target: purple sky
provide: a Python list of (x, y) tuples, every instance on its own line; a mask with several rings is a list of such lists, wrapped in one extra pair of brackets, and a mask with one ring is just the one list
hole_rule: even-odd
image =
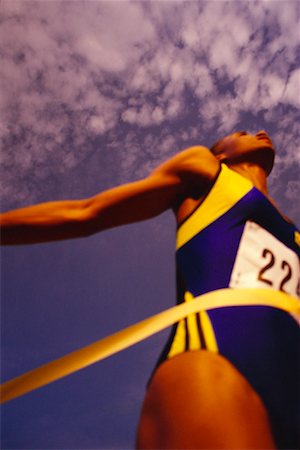
[[(28, 1), (0, 0), (0, 62), (1, 210), (54, 199), (82, 198), (118, 184), (143, 177), (159, 163), (187, 146), (197, 144), (210, 145), (225, 134), (237, 129), (254, 132), (264, 128), (270, 133), (278, 149), (277, 162), (269, 184), (271, 193), (287, 215), (300, 224), (299, 191), (300, 154), (299, 149), (299, 30), (300, 3), (296, 1), (158, 1)], [(153, 220), (105, 232), (86, 239), (50, 244), (1, 249), (2, 351), (2, 378), (6, 380), (96, 340), (173, 305), (175, 300), (174, 252), (175, 223), (170, 212)], [(120, 354), (7, 404), (2, 407), (2, 449), (133, 449), (136, 423), (146, 383), (167, 336), (167, 330)]]

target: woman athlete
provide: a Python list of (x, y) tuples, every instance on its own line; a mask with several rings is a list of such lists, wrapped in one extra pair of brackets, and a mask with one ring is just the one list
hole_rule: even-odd
[[(234, 133), (221, 140), (210, 150), (206, 147), (196, 146), (183, 151), (158, 167), (145, 179), (114, 188), (83, 200), (50, 202), (6, 212), (1, 215), (2, 244), (7, 245), (40, 243), (88, 236), (109, 228), (151, 218), (169, 209), (173, 210), (178, 224), (176, 257), (178, 288), (178, 302), (189, 301), (204, 293), (226, 288), (230, 289), (251, 288), (255, 299), (256, 289), (265, 289), (266, 295), (296, 297), (299, 289), (299, 233), (291, 222), (279, 212), (267, 189), (267, 178), (273, 167), (275, 151), (271, 140), (263, 130), (254, 135), (243, 132)], [(228, 307), (224, 307), (192, 315), (176, 324), (149, 383), (143, 406), (137, 434), (137, 449), (297, 449), (297, 354), (298, 324), (288, 312), (269, 306), (240, 306)]]

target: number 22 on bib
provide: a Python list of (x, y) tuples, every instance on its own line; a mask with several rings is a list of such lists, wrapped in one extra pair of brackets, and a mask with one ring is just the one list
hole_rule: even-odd
[(237, 254), (230, 281), (229, 287), (234, 288), (268, 288), (282, 291), (294, 296), (299, 296), (299, 285), (300, 271), (298, 255), (266, 230), (253, 222), (248, 221), (245, 226)]

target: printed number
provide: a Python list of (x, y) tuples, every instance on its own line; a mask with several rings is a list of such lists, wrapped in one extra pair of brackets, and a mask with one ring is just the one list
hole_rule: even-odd
[(282, 261), (281, 266), (281, 268), (285, 270), (287, 267), (287, 273), (286, 275), (281, 282), (280, 285), (279, 289), (284, 292), (285, 292), (284, 287), (285, 284), (291, 279), (292, 275), (292, 269), (291, 267), (287, 261)]
[(273, 281), (263, 277), (264, 273), (274, 266), (275, 262), (275, 257), (271, 250), (265, 249), (264, 248), (262, 255), (262, 256), (264, 259), (268, 257), (269, 261), (259, 272), (258, 276), (258, 280), (263, 282), (271, 286), (273, 285)]
[[(264, 249), (262, 253), (262, 257), (267, 260), (267, 264), (261, 268), (261, 269), (258, 274), (258, 280), (263, 282), (271, 286), (273, 286), (273, 281), (270, 279), (264, 276), (266, 272), (274, 266), (276, 261), (275, 256), (272, 251), (268, 249)], [(284, 288), (286, 284), (292, 277), (292, 269), (290, 265), (287, 261), (283, 260), (281, 263), (281, 268), (283, 272), (284, 270), (285, 275), (283, 279), (281, 280), (279, 288), (281, 291), (286, 292)]]

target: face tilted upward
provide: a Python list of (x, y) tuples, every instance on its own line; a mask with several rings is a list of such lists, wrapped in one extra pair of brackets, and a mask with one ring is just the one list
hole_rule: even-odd
[(273, 166), (275, 153), (275, 149), (272, 141), (265, 131), (260, 131), (254, 135), (244, 131), (240, 131), (229, 135), (220, 140), (212, 147), (212, 151), (215, 156), (222, 161), (230, 163), (250, 161), (255, 162), (255, 161), (263, 167), (268, 175), (271, 171)]

